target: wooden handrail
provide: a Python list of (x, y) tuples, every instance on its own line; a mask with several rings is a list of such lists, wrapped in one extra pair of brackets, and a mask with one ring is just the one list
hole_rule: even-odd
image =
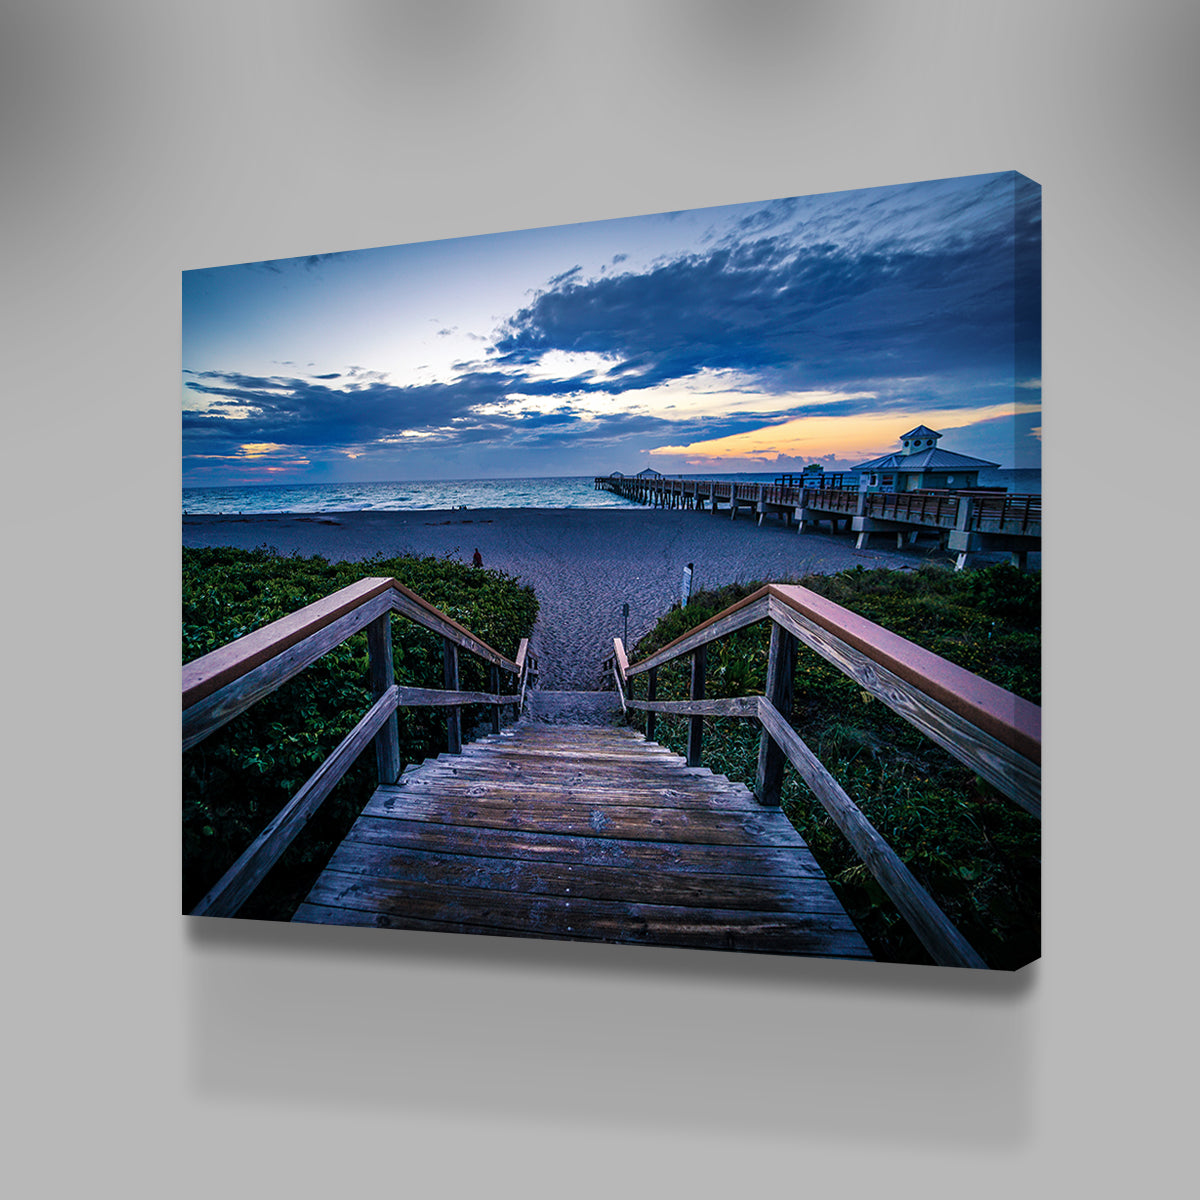
[[(393, 578), (365, 578), (189, 663), (183, 667), (183, 749), (188, 749), (360, 630), (367, 630), (371, 688), (376, 698), (370, 709), (192, 911), (198, 915), (234, 915), (368, 744), (375, 742), (380, 783), (394, 783), (400, 772), (399, 745), (395, 714), (398, 706), (415, 705), (447, 708), (451, 751), (459, 750), (459, 709), (466, 704), (493, 705), (493, 731), (498, 731), (501, 705), (523, 706), (526, 685), (535, 661), (524, 638), (513, 662)], [(443, 637), (446, 687), (439, 689), (397, 686), (392, 679), (390, 613), (398, 612)], [(492, 692), (470, 692), (458, 688), (457, 650), (460, 646), (490, 663)], [(499, 692), (499, 669), (518, 675), (518, 693), (510, 695)]]
[(856, 650), (1035, 763), (1040, 763), (1040, 708), (963, 669), (804, 587), (787, 584), (768, 584), (626, 669), (626, 674), (631, 677), (679, 657), (726, 634), (789, 610), (812, 622)]
[(834, 822), (935, 960), (939, 965), (984, 968), (987, 964), (969, 944), (886, 841), (866, 818), (816, 756), (765, 697), (759, 697), (759, 715), (765, 729), (805, 780)]
[(626, 675), (632, 677), (659, 666), (739, 629), (763, 620), (768, 614), (768, 604), (771, 585), (767, 585), (739, 601), (670, 643), (645, 659), (627, 667)]
[(395, 710), (397, 706), (397, 689), (394, 685), (368, 711), (347, 736), (247, 848), (193, 910), (193, 915), (231, 916), (235, 914), (302, 829), (309, 819)]
[[(689, 764), (698, 765), (700, 721), (707, 716), (753, 717), (763, 726), (757, 779), (760, 803), (778, 803), (780, 754), (797, 770), (938, 964), (982, 968), (985, 964), (787, 721), (794, 650), (797, 641), (812, 649), (1035, 816), (1040, 817), (1040, 708), (805, 588), (789, 584), (768, 584), (635, 664), (629, 665), (621, 639), (614, 639), (612, 667), (623, 709), (647, 712), (648, 738), (655, 713), (689, 716)], [(692, 674), (692, 699), (681, 701), (636, 700), (629, 694), (628, 679), (648, 671), (653, 681), (660, 665), (685, 656), (701, 654), (709, 642), (765, 619), (773, 622), (766, 695), (710, 701), (697, 696), (695, 657)]]
[(519, 673), (519, 667), (393, 577), (365, 578), (256, 630), (188, 663), (183, 669), (182, 706), (186, 710), (214, 692), (362, 607), (370, 599), (387, 593), (391, 607), (432, 631), (449, 637), (462, 647), (511, 673)]

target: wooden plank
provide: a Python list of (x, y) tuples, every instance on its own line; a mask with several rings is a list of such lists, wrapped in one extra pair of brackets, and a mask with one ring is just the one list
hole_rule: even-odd
[(516, 698), (510, 695), (485, 692), (448, 691), (442, 689), (399, 686), (399, 701), (401, 706), (458, 707), (468, 704), (493, 705), (501, 705), (514, 703)]
[(567, 901), (520, 893), (486, 892), (444, 887), (427, 887), (408, 881), (374, 881), (368, 878), (330, 874), (319, 879), (306, 903), (331, 907), (364, 908), (401, 926), (412, 918), (495, 929), (532, 930), (553, 936), (571, 935), (589, 940), (812, 955), (826, 953), (850, 957), (869, 957), (860, 936), (844, 913), (816, 913), (780, 914), (582, 899)]
[(753, 845), (796, 846), (804, 843), (783, 816), (761, 809), (755, 812), (716, 812), (608, 804), (592, 805), (573, 803), (568, 791), (555, 798), (540, 796), (536, 805), (515, 805), (510, 799), (492, 800), (485, 796), (467, 797), (457, 804), (451, 798), (420, 794), (418, 789), (393, 786), (380, 788), (363, 812), (380, 817), (393, 816), (445, 824), (595, 836), (728, 845)]
[[(394, 686), (393, 659), (391, 637), (391, 616), (390, 610), (373, 621), (367, 628), (370, 685), (373, 697), (377, 700)], [(397, 717), (394, 710), (385, 721), (375, 739), (378, 782), (393, 783), (399, 776), (401, 765), (399, 750)]]
[[(451, 694), (452, 701), (460, 686), (458, 665), (457, 644), (451, 637), (445, 636), (443, 643), (444, 691)], [(462, 747), (461, 722), (461, 708), (455, 704), (449, 710), (447, 716), (447, 738), (449, 751), (453, 754), (460, 752)]]
[[(524, 756), (553, 755), (562, 750), (592, 755), (607, 755), (623, 761), (634, 759), (652, 761), (684, 759), (658, 743), (645, 741), (639, 732), (627, 730), (631, 736), (579, 738), (558, 732), (565, 726), (544, 724), (545, 733), (535, 738), (517, 727), (509, 727), (497, 735), (486, 736), (471, 744), (466, 752), (490, 756), (509, 753)], [(596, 726), (597, 731), (621, 733), (620, 728)]]
[(592, 866), (383, 846), (346, 840), (326, 866), (326, 871), (385, 880), (402, 879), (434, 887), (493, 889), (530, 894), (618, 901), (629, 903), (662, 903), (692, 907), (736, 909), (764, 912), (812, 912), (839, 913), (843, 911), (831, 888), (819, 877), (705, 873), (698, 874), (680, 868), (641, 872), (619, 867)]
[(182, 713), (183, 750), (192, 747), (277, 688), (352, 635), (366, 627), (388, 609), (388, 599), (384, 594), (376, 596), (333, 621), (323, 624), (302, 640), (293, 642), (281, 654), (259, 663), (214, 691), (210, 691)]
[(626, 675), (631, 677), (649, 670), (730, 633), (763, 620), (768, 615), (769, 587), (764, 587), (678, 638), (647, 658), (629, 666)]
[(193, 910), (193, 915), (230, 916), (235, 914), (270, 868), (303, 828), (313, 813), (396, 709), (395, 687), (381, 696), (310, 778), (250, 845)]
[(518, 668), (518, 696), (516, 708), (518, 714), (523, 710), (529, 670), (529, 638), (521, 638), (515, 662)]
[(627, 687), (627, 681), (615, 652), (611, 660), (614, 684), (623, 713), (628, 710)]
[(182, 674), (182, 707), (186, 710), (214, 692), (241, 677), (254, 668), (270, 660), (356, 610), (365, 602), (390, 590), (394, 581), (386, 578), (365, 578), (305, 607), (249, 633), (185, 665)]
[(731, 786), (723, 776), (713, 774), (710, 768), (679, 765), (670, 757), (632, 757), (627, 761), (591, 755), (565, 747), (558, 755), (563, 761), (556, 762), (538, 755), (465, 753), (457, 755), (446, 753), (426, 762), (424, 769), (445, 772), (470, 773), (505, 778), (522, 775), (555, 779), (575, 779), (585, 777), (598, 783), (643, 780), (656, 781), (674, 779), (684, 785), (702, 779), (716, 779), (724, 786)]
[(828, 771), (769, 701), (761, 700), (761, 716), (764, 726), (798, 771), (876, 880), (899, 910), (938, 965), (983, 968), (987, 965), (945, 915), (890, 846), (875, 829)]
[[(786, 722), (790, 717), (793, 698), (793, 682), (795, 671), (797, 638), (774, 621), (772, 625), (765, 689), (766, 697)], [(760, 803), (771, 806), (780, 805), (785, 756), (783, 751), (764, 728), (760, 736), (755, 792)], [(758, 704), (756, 697), (755, 708), (757, 716)]]
[(182, 709), (189, 709), (203, 699), (351, 613), (369, 600), (385, 595), (391, 608), (452, 639), (486, 660), (512, 672), (517, 670), (516, 665), (393, 578), (373, 577), (363, 579), (231, 642), (185, 665), (182, 674)]
[[(425, 763), (420, 769), (423, 779), (474, 779), (513, 782), (557, 782), (607, 788), (622, 786), (671, 786), (682, 789), (691, 788), (726, 790), (732, 788), (743, 789), (743, 785), (733, 783), (706, 767), (694, 768), (649, 762), (637, 762), (622, 766), (616, 763), (591, 764), (585, 761), (558, 763), (538, 761), (514, 762), (448, 753)], [(410, 782), (412, 773), (403, 775), (404, 782)]]
[(626, 685), (629, 664), (627, 655), (621, 638), (614, 638), (614, 655), (616, 667), (619, 675), (619, 679), (622, 685)]
[(655, 744), (643, 745), (632, 744), (624, 752), (621, 746), (591, 745), (560, 741), (549, 738), (546, 751), (534, 745), (490, 746), (482, 747), (476, 742), (464, 748), (462, 754), (443, 759), (456, 765), (477, 764), (494, 766), (502, 763), (531, 768), (543, 768), (553, 772), (593, 770), (618, 774), (625, 770), (661, 773), (679, 771), (691, 774), (700, 771), (708, 772), (709, 768), (690, 768), (684, 759), (668, 749)]
[(397, 581), (393, 580), (393, 587), (388, 594), (392, 609), (406, 616), (433, 632), (441, 634), (443, 638), (510, 673), (516, 674), (518, 669), (515, 663), (501, 654), (461, 625)]
[(958, 760), (999, 789), (1034, 816), (1040, 817), (1040, 767), (959, 713), (948, 708), (918, 686), (898, 676), (855, 647), (837, 637), (796, 610), (781, 605), (772, 611), (775, 620)]
[(760, 809), (751, 792), (704, 780), (696, 780), (671, 786), (647, 781), (599, 784), (584, 778), (555, 779), (549, 775), (534, 779), (523, 775), (504, 779), (474, 774), (455, 776), (447, 773), (433, 776), (424, 773), (402, 776), (396, 786), (404, 786), (409, 793), (452, 803), (466, 803), (470, 798), (482, 797), (491, 801), (537, 807), (546, 799), (553, 800), (563, 797), (566, 788), (573, 803), (589, 811), (613, 803), (628, 807), (636, 806), (754, 813)]
[(531, 746), (498, 747), (494, 750), (481, 749), (474, 742), (457, 756), (443, 752), (426, 763), (444, 763), (461, 769), (472, 766), (540, 770), (556, 773), (574, 773), (583, 772), (617, 775), (627, 770), (635, 772), (649, 772), (656, 775), (678, 773), (690, 775), (712, 773), (708, 767), (691, 768), (679, 756), (664, 748), (646, 751), (640, 746), (632, 746), (628, 755), (601, 746), (585, 747), (569, 743), (552, 743), (553, 748), (546, 754)]
[(635, 937), (633, 924), (624, 931), (617, 926), (604, 930), (597, 923), (575, 932), (552, 931), (516, 926), (510, 928), (463, 922), (430, 920), (409, 915), (397, 916), (376, 911), (306, 903), (299, 907), (293, 921), (298, 922), (450, 934), (462, 934), (565, 941), (596, 941), (715, 950), (736, 950), (816, 957), (869, 960), (871, 956), (857, 933), (830, 932), (818, 939), (809, 937), (747, 939), (744, 935), (723, 937), (718, 928), (706, 933), (693, 930), (688, 935), (664, 936), (661, 931), (643, 926)]
[(639, 839), (610, 840), (575, 835), (435, 824), (398, 816), (378, 817), (365, 812), (358, 818), (346, 840), (376, 845), (589, 866), (611, 867), (637, 871), (685, 870), (691, 873), (743, 874), (824, 878), (808, 847), (802, 844), (783, 847), (712, 845)]
[[(1035, 763), (1040, 763), (1040, 708), (815, 593), (797, 585), (770, 584), (766, 589), (774, 602), (768, 611), (775, 621), (788, 612), (804, 620), (799, 629), (809, 630), (814, 625), (905, 682)], [(811, 639), (794, 627), (790, 629), (807, 642)]]
[(757, 718), (757, 696), (722, 699), (671, 701), (647, 701), (627, 700), (627, 707), (634, 710), (658, 714), (716, 716), (740, 718)]
[[(705, 694), (705, 685), (707, 646), (704, 642), (691, 651), (691, 661), (689, 699), (693, 702), (703, 702)], [(689, 717), (689, 724), (687, 748), (687, 761), (690, 766), (699, 766), (701, 762), (702, 750), (704, 716), (698, 712)]]

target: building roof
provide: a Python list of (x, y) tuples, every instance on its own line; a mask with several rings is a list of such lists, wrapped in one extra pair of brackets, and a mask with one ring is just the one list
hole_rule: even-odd
[(906, 473), (918, 473), (926, 471), (942, 471), (965, 470), (999, 467), (999, 464), (937, 448), (930, 448), (912, 454), (892, 453), (857, 465), (853, 470), (860, 471), (896, 470)]
[(922, 424), (910, 431), (901, 435), (901, 440), (912, 438), (930, 437), (939, 438), (943, 435), (929, 428), (928, 426)]

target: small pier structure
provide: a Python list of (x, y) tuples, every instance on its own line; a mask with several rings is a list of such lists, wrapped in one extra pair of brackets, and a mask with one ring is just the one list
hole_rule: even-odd
[(943, 434), (922, 425), (901, 435), (902, 450), (861, 464), (848, 473), (827, 473), (809, 467), (800, 475), (780, 475), (773, 483), (669, 477), (648, 471), (629, 477), (618, 472), (594, 478), (594, 487), (642, 504), (669, 509), (693, 509), (717, 514), (727, 511), (735, 521), (741, 513), (754, 516), (759, 527), (769, 517), (800, 532), (826, 522), (831, 533), (854, 533), (857, 548), (866, 548), (872, 535), (895, 536), (897, 549), (931, 536), (941, 548), (955, 554), (959, 570), (977, 553), (1008, 552), (1023, 569), (1029, 553), (1041, 551), (1041, 496), (978, 487), (979, 471), (999, 464), (945, 450), (936, 445)]

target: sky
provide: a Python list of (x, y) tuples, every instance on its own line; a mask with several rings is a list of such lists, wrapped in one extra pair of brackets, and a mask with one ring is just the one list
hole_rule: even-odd
[(609, 474), (652, 468), (670, 474), (796, 470), (813, 461), (841, 470), (898, 448), (900, 434), (922, 422), (943, 433), (941, 447), (1014, 468), (1041, 465), (1041, 187), (1019, 174), (1002, 173), (187, 271), (183, 275), (183, 484), (193, 486)]

